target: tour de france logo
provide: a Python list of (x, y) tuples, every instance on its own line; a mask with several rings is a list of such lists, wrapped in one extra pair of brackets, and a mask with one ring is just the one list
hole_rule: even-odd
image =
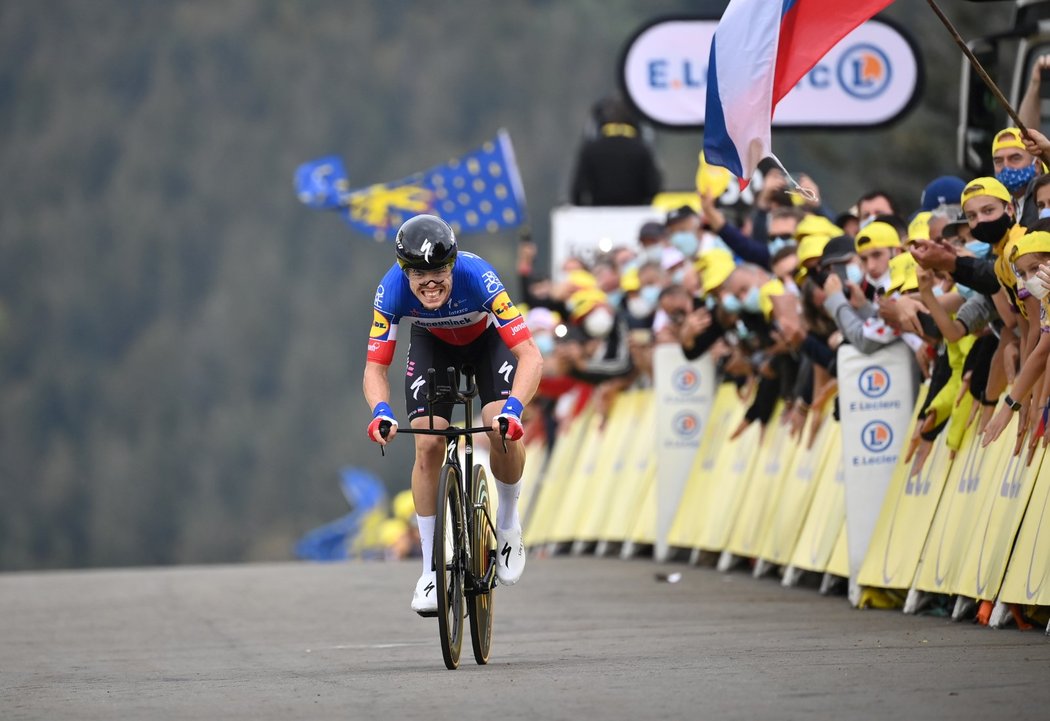
[(861, 432), (861, 440), (864, 447), (871, 453), (881, 453), (887, 450), (891, 445), (893, 441), (893, 432), (889, 425), (885, 422), (880, 420), (872, 421), (865, 425)]
[(672, 381), (673, 387), (677, 392), (685, 394), (694, 392), (699, 386), (700, 377), (698, 372), (694, 368), (687, 366), (681, 366), (675, 370), (672, 376)]
[(878, 398), (882, 396), (889, 390), (890, 384), (890, 379), (889, 375), (885, 369), (879, 366), (869, 366), (862, 371), (858, 379), (859, 390), (868, 398)]
[(878, 97), (889, 85), (893, 73), (888, 57), (881, 49), (869, 44), (858, 44), (845, 51), (839, 61), (837, 71), (839, 83), (845, 92), (857, 98), (866, 100)]
[(698, 418), (692, 412), (682, 412), (675, 416), (673, 422), (673, 426), (676, 434), (682, 438), (690, 438), (694, 437), (699, 433), (700, 425)]

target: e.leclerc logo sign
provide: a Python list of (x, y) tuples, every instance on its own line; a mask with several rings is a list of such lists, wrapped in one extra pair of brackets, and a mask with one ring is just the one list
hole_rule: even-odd
[[(902, 30), (884, 20), (868, 20), (844, 38), (791, 90), (775, 109), (773, 127), (815, 128), (838, 127), (849, 128), (879, 126), (892, 122), (912, 108), (921, 86), (922, 68), (916, 45)], [(626, 96), (645, 117), (661, 127), (696, 128), (704, 125), (709, 53), (718, 19), (664, 18), (643, 26), (628, 43), (622, 57), (621, 80)]]

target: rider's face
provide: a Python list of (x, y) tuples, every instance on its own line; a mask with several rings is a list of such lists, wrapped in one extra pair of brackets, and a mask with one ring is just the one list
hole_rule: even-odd
[(431, 310), (437, 309), (447, 301), (451, 291), (452, 281), (451, 265), (447, 265), (440, 269), (434, 270), (425, 270), (409, 269), (405, 271), (408, 280), (413, 293), (426, 309)]

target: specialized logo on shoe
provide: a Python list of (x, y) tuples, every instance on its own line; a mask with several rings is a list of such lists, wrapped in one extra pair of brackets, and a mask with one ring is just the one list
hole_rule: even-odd
[(503, 548), (499, 554), (504, 557), (504, 562), (505, 566), (509, 567), (509, 560), (511, 551), (511, 547), (506, 542)]
[(431, 582), (426, 585), (424, 589), (425, 593), (425, 596), (429, 596), (430, 592), (434, 590), (435, 586), (436, 585), (432, 582)]

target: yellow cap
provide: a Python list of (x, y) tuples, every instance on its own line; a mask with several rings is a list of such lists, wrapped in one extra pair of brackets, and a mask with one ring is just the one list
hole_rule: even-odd
[(908, 227), (908, 233), (909, 241), (922, 240), (930, 240), (929, 227), (929, 221), (932, 213), (928, 211), (924, 211), (917, 214), (912, 220)]
[(411, 490), (405, 490), (394, 496), (391, 504), (394, 517), (395, 517), (407, 522), (411, 520), (415, 514), (415, 510), (413, 498)]
[(575, 270), (568, 273), (567, 278), (567, 283), (575, 289), (592, 288), (597, 288), (598, 284), (594, 275), (587, 271), (583, 270)]
[(821, 258), (824, 248), (830, 240), (830, 236), (823, 234), (810, 234), (802, 238), (797, 249), (797, 255), (800, 265), (809, 260)]
[(880, 221), (873, 221), (862, 228), (856, 236), (855, 247), (858, 253), (878, 248), (897, 248), (901, 246), (899, 234), (895, 228), (888, 223)]
[(638, 269), (635, 267), (630, 267), (622, 273), (620, 284), (621, 290), (625, 292), (630, 292), (639, 290), (641, 286)]
[(821, 215), (810, 214), (805, 216), (798, 224), (795, 231), (795, 238), (800, 241), (807, 236), (813, 234), (824, 235), (830, 238), (839, 236), (843, 234), (843, 230), (825, 217)]
[(391, 546), (400, 540), (408, 530), (407, 524), (402, 520), (398, 518), (390, 518), (385, 520), (380, 524), (377, 535), (380, 544), (386, 547)]
[(1010, 252), (1009, 260), (1012, 264), (1021, 256), (1034, 253), (1050, 253), (1050, 232), (1042, 231), (1035, 231), (1026, 234), (1015, 242)]
[(903, 293), (913, 292), (918, 289), (917, 272), (917, 264), (913, 256), (909, 252), (904, 252), (891, 259), (889, 263), (890, 279), (890, 286), (887, 290)]
[(706, 295), (724, 283), (736, 267), (732, 255), (729, 251), (719, 248), (713, 248), (701, 254), (694, 266), (701, 275), (702, 283), (702, 294)]
[(568, 299), (566, 305), (570, 312), (570, 318), (574, 321), (578, 321), (597, 306), (603, 304), (607, 301), (606, 293), (595, 287), (593, 288), (585, 288), (575, 291)]
[(698, 194), (716, 198), (725, 193), (729, 186), (732, 175), (728, 169), (718, 166), (709, 165), (706, 161), (703, 151), (700, 151), (698, 161), (698, 167), (695, 180)]
[(961, 204), (964, 206), (970, 199), (980, 196), (989, 196), (1003, 201), (1008, 203), (1012, 201), (1011, 195), (1004, 185), (994, 177), (985, 176), (977, 178), (969, 182), (965, 187), (961, 195)]
[(1022, 140), (1020, 130), (1015, 127), (1008, 127), (998, 132), (993, 140), (992, 149), (993, 154), (1004, 148), (1018, 148), (1022, 150), (1026, 150), (1025, 146)]

